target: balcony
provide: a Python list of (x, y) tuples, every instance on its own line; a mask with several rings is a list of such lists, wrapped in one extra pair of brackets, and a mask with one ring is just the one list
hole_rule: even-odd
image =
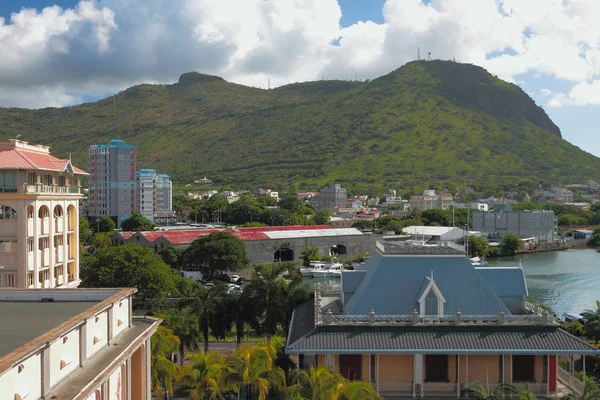
[(34, 194), (80, 194), (80, 187), (74, 186), (60, 186), (54, 185), (32, 184), (20, 184), (18, 190), (19, 193)]

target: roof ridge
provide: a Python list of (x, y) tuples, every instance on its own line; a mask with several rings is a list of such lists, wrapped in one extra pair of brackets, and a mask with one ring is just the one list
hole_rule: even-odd
[(21, 149), (19, 149), (15, 148), (14, 151), (26, 161), (32, 168), (36, 168), (37, 167), (35, 163), (28, 157), (24, 154), (23, 153)]

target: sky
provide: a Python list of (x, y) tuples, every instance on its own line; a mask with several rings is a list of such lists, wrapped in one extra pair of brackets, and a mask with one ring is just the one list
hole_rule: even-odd
[(419, 48), (421, 55), (480, 65), (499, 77), (522, 87), (549, 115), (560, 128), (564, 138), (580, 148), (600, 157), (600, 61), (600, 1), (594, 0), (168, 0), (0, 0), (0, 106), (37, 108), (66, 106), (99, 99), (140, 83), (173, 83), (184, 72), (195, 71), (222, 76), (229, 81), (258, 87), (277, 86), (300, 81), (353, 78), (370, 79), (386, 74), (415, 59)]

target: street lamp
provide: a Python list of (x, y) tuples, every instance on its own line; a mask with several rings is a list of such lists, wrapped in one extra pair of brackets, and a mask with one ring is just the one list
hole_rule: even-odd
[(248, 213), (250, 216), (250, 223), (252, 223), (252, 212), (250, 211), (248, 211)]

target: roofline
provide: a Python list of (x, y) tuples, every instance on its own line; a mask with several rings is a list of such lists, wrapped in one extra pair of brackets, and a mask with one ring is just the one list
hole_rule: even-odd
[(523, 349), (488, 349), (476, 350), (436, 349), (307, 349), (297, 350), (286, 347), (285, 354), (305, 354), (309, 353), (314, 354), (397, 354), (405, 355), (410, 354), (441, 354), (464, 355), (492, 355), (502, 354), (506, 355), (513, 354), (542, 355), (571, 355), (575, 354), (588, 355), (600, 355), (600, 350), (595, 349), (583, 350), (549, 350), (537, 349), (533, 350)]

